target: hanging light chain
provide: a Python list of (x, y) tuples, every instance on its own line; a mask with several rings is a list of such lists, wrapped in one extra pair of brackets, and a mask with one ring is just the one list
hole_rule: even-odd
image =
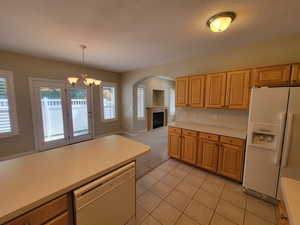
[[(79, 81), (83, 82), (85, 85), (90, 86), (94, 85), (98, 86), (100, 85), (102, 81), (100, 80), (96, 80), (92, 78), (88, 78), (87, 75), (87, 74), (82, 73), (81, 76), (81, 78), (71, 77), (68, 78), (69, 83), (73, 86)], [(85, 66), (85, 49), (88, 47), (84, 45), (80, 45), (80, 47), (82, 50), (82, 66)]]

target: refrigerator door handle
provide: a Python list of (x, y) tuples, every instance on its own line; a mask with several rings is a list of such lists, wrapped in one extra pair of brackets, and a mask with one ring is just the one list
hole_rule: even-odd
[(286, 114), (287, 113), (284, 112), (280, 113), (280, 130), (279, 134), (280, 134), (279, 138), (275, 151), (274, 163), (276, 166), (279, 165), (280, 159), (281, 149), (283, 141), (284, 134), (284, 130), (286, 118)]
[(294, 113), (288, 113), (287, 124), (287, 130), (286, 134), (285, 139), (283, 150), (282, 165), (282, 167), (287, 167), (288, 163), (288, 158), (290, 149), (291, 141), (292, 132), (294, 116)]

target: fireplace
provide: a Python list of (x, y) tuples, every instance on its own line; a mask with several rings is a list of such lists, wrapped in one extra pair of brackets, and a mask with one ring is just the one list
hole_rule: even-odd
[(164, 106), (148, 106), (147, 108), (146, 106), (147, 112), (147, 130), (155, 129), (156, 128), (160, 127), (167, 126), (168, 122), (168, 108)]
[(164, 111), (161, 111), (157, 112), (153, 112), (153, 118), (152, 116), (153, 120), (152, 118), (153, 122), (153, 129), (161, 127), (165, 126), (164, 125)]

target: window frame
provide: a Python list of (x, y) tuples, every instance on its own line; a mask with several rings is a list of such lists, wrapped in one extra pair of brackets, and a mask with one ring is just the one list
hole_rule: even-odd
[[(100, 86), (100, 107), (101, 121), (105, 123), (113, 122), (118, 121), (119, 117), (118, 119), (118, 84), (113, 82), (102, 82), (102, 84)], [(104, 112), (103, 95), (103, 87), (107, 87), (114, 88), (115, 92), (114, 91), (115, 95), (115, 118), (113, 119), (104, 119)]]
[(18, 124), (16, 107), (15, 94), (14, 81), (13, 76), (13, 72), (10, 71), (0, 70), (0, 78), (4, 78), (7, 79), (7, 92), (9, 108), (9, 112), (11, 127), (11, 132), (0, 133), (0, 138), (5, 138), (14, 136), (19, 134), (19, 129)]
[[(145, 99), (146, 101), (145, 92), (146, 91), (145, 88), (146, 90), (145, 86), (141, 85), (140, 85), (136, 87), (136, 118), (138, 121), (142, 121), (146, 119), (146, 114), (145, 116), (146, 112), (145, 111), (146, 111), (145, 108)], [(139, 88), (142, 88), (143, 90), (143, 101), (144, 105), (143, 106), (144, 110), (143, 109), (144, 114), (143, 112), (143, 117), (139, 117), (138, 114), (139, 114), (138, 111), (139, 106), (138, 91)]]

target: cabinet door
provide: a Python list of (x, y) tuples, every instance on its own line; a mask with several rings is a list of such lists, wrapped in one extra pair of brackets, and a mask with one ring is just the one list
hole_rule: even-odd
[(219, 158), (218, 173), (222, 174), (223, 175), (234, 179), (240, 181), (242, 180), (242, 174), (244, 159), (244, 147), (226, 144), (221, 144)]
[(253, 74), (255, 81), (255, 85), (258, 86), (281, 86), (288, 85), (290, 82), (290, 78), (291, 66), (289, 65), (282, 65), (280, 66), (273, 66), (269, 67), (257, 68), (253, 70)]
[(208, 140), (200, 138), (198, 143), (197, 160), (196, 164), (199, 166), (209, 170), (212, 171), (216, 172), (217, 171), (218, 163), (218, 154), (219, 156), (218, 142)]
[(204, 107), (205, 83), (205, 75), (197, 75), (193, 76), (190, 76), (189, 79), (189, 105), (193, 107)]
[(210, 74), (206, 76), (206, 97), (205, 106), (208, 108), (223, 108), (225, 105), (226, 77), (226, 73), (219, 73), (215, 74)]
[[(71, 194), (67, 194), (38, 207), (31, 211), (22, 215), (22, 216), (18, 217), (7, 223), (4, 224), (7, 225), (21, 225), (25, 224), (36, 225), (48, 224), (59, 225), (72, 225), (73, 223), (72, 216), (72, 211), (73, 207), (72, 202), (72, 198)], [(52, 222), (47, 223), (50, 219), (51, 221)]]
[(187, 76), (185, 77), (176, 78), (176, 106), (186, 106), (188, 103), (188, 82), (189, 80)]
[(179, 134), (171, 132), (169, 132), (168, 137), (168, 147), (169, 155), (172, 157), (179, 159), (181, 154), (181, 136)]
[(300, 64), (294, 64), (292, 67), (292, 73), (291, 84), (294, 85), (300, 85)]
[(238, 71), (228, 72), (227, 75), (226, 99), (226, 107), (232, 109), (248, 109), (249, 103), (250, 80), (250, 70), (244, 70), (242, 71)]
[(197, 137), (185, 135), (183, 135), (182, 140), (182, 148), (181, 159), (186, 162), (194, 164), (196, 163), (196, 159), (197, 143)]

